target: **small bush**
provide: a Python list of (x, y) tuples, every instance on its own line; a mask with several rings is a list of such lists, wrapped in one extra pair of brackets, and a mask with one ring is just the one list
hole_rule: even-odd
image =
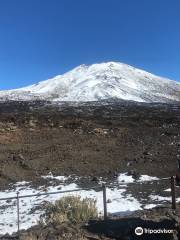
[(78, 196), (66, 196), (68, 197), (64, 197), (59, 200), (57, 200), (54, 204), (50, 203), (48, 203), (46, 207), (45, 212), (40, 218), (40, 222), (44, 224), (60, 224), (65, 222), (76, 223), (86, 222), (91, 219), (96, 219), (98, 216), (98, 212), (96, 206), (96, 201), (93, 199), (85, 198), (87, 199), (82, 199)]

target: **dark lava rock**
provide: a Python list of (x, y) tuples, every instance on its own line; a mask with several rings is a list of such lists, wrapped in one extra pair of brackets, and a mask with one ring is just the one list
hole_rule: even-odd
[(135, 170), (131, 170), (127, 172), (129, 173), (126, 175), (131, 176), (136, 180), (138, 180), (140, 178), (140, 174)]

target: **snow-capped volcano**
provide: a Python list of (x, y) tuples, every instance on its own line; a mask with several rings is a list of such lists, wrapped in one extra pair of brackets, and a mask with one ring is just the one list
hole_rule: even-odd
[(180, 101), (180, 83), (174, 81), (159, 77), (144, 71), (122, 63), (108, 62), (109, 63), (94, 64), (89, 66), (85, 65), (81, 65), (66, 73), (30, 86), (14, 90), (0, 91), (0, 99), (5, 100), (5, 99), (14, 100), (31, 100), (38, 99), (58, 101), (96, 101), (104, 99), (115, 98), (126, 100), (129, 100), (141, 102), (165, 102)]

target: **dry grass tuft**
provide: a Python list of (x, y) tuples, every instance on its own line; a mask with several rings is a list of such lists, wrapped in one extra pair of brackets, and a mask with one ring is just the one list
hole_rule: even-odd
[(74, 223), (72, 224), (86, 222), (91, 219), (95, 219), (98, 217), (98, 213), (96, 205), (96, 201), (93, 199), (85, 198), (87, 199), (82, 199), (78, 196), (66, 196), (68, 197), (64, 197), (59, 200), (57, 200), (54, 204), (50, 203), (46, 206), (45, 212), (42, 216), (41, 214), (40, 222), (43, 224), (59, 224), (67, 222)]

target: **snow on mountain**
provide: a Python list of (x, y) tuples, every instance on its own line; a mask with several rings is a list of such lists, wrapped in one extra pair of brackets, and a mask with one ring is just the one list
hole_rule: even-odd
[(159, 77), (144, 71), (122, 63), (108, 62), (109, 63), (94, 64), (89, 66), (85, 65), (81, 65), (66, 73), (30, 86), (18, 89), (4, 91), (0, 91), (0, 100), (33, 100), (38, 99), (58, 101), (96, 101), (104, 99), (115, 98), (140, 102), (165, 102), (180, 101), (180, 83), (174, 81)]

